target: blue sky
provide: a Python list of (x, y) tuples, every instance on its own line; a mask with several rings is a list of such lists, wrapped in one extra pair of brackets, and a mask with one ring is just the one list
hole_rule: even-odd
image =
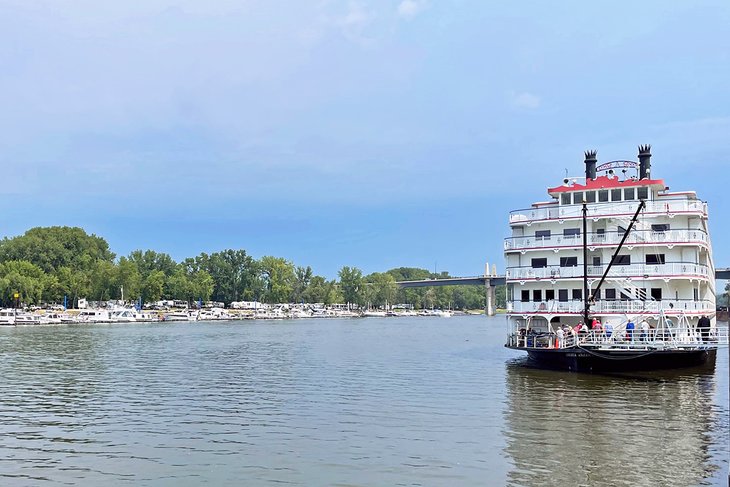
[(138, 248), (167, 252), (177, 259), (227, 248), (243, 248), (255, 256), (280, 255), (332, 278), (342, 265), (356, 265), (367, 273), (402, 265), (448, 270), (457, 276), (482, 273), (486, 261), (502, 266), (502, 239), (508, 235), (507, 212), (546, 198), (545, 188), (561, 183), (564, 173), (581, 174), (583, 150), (597, 148), (600, 161), (636, 158), (637, 144), (653, 144), (653, 176), (664, 178), (672, 189), (695, 189), (710, 205), (716, 264), (730, 265), (728, 214), (730, 107), (730, 5), (727, 1), (667, 2), (500, 2), (433, 0), (353, 1), (175, 1), (7, 0), (0, 2), (0, 160), (4, 169), (2, 235), (13, 236), (37, 225), (76, 225), (106, 238), (119, 256)]

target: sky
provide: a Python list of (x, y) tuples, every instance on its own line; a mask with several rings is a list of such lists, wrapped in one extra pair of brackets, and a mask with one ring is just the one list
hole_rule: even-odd
[(4, 174), (0, 236), (13, 237), (34, 226), (75, 225), (105, 238), (119, 257), (139, 248), (168, 253), (177, 260), (228, 248), (243, 249), (255, 257), (273, 254), (332, 278), (344, 264), (370, 273), (400, 266), (421, 267), (466, 276), (482, 274), (486, 261), (503, 270), (502, 240), (509, 235), (507, 212), (547, 198), (546, 187), (560, 185), (565, 174), (583, 174), (583, 150), (597, 149), (599, 162), (636, 158), (638, 144), (652, 143), (652, 176), (663, 178), (672, 190), (695, 190), (709, 205), (716, 266), (730, 266), (729, 187), (730, 181), (730, 2), (603, 1), (499, 2), (444, 0), (341, 1), (331, 0), (240, 0), (194, 1), (0, 0), (0, 162)]

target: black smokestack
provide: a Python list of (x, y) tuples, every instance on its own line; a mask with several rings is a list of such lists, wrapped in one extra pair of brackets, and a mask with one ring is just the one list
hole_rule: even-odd
[(651, 164), (650, 160), (651, 156), (651, 146), (648, 144), (644, 145), (639, 145), (639, 152), (638, 156), (639, 160), (639, 179), (649, 179), (651, 176)]
[(591, 151), (586, 151), (585, 154), (586, 178), (586, 180), (596, 179), (597, 151), (593, 150)]

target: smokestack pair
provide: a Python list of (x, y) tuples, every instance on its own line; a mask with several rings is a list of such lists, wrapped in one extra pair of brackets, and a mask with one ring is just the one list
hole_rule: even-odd
[[(650, 161), (651, 155), (650, 151), (652, 147), (648, 144), (639, 146), (639, 152), (638, 156), (639, 160), (639, 179), (645, 179), (650, 178), (650, 173), (651, 165)], [(593, 150), (585, 151), (586, 180), (591, 180), (596, 178), (597, 151)]]

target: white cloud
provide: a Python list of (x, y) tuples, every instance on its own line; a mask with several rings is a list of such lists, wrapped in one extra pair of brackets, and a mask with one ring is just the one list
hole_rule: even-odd
[(512, 92), (511, 95), (513, 105), (520, 108), (535, 109), (539, 107), (541, 103), (541, 98), (534, 94), (527, 92), (518, 93)]
[(424, 9), (426, 5), (424, 0), (402, 0), (400, 4), (398, 5), (397, 12), (399, 16), (406, 19), (410, 19), (414, 17)]
[(351, 1), (345, 14), (337, 19), (337, 23), (345, 37), (352, 41), (365, 45), (373, 41), (366, 34), (366, 30), (374, 19), (374, 15), (370, 12), (360, 3), (355, 1)]

